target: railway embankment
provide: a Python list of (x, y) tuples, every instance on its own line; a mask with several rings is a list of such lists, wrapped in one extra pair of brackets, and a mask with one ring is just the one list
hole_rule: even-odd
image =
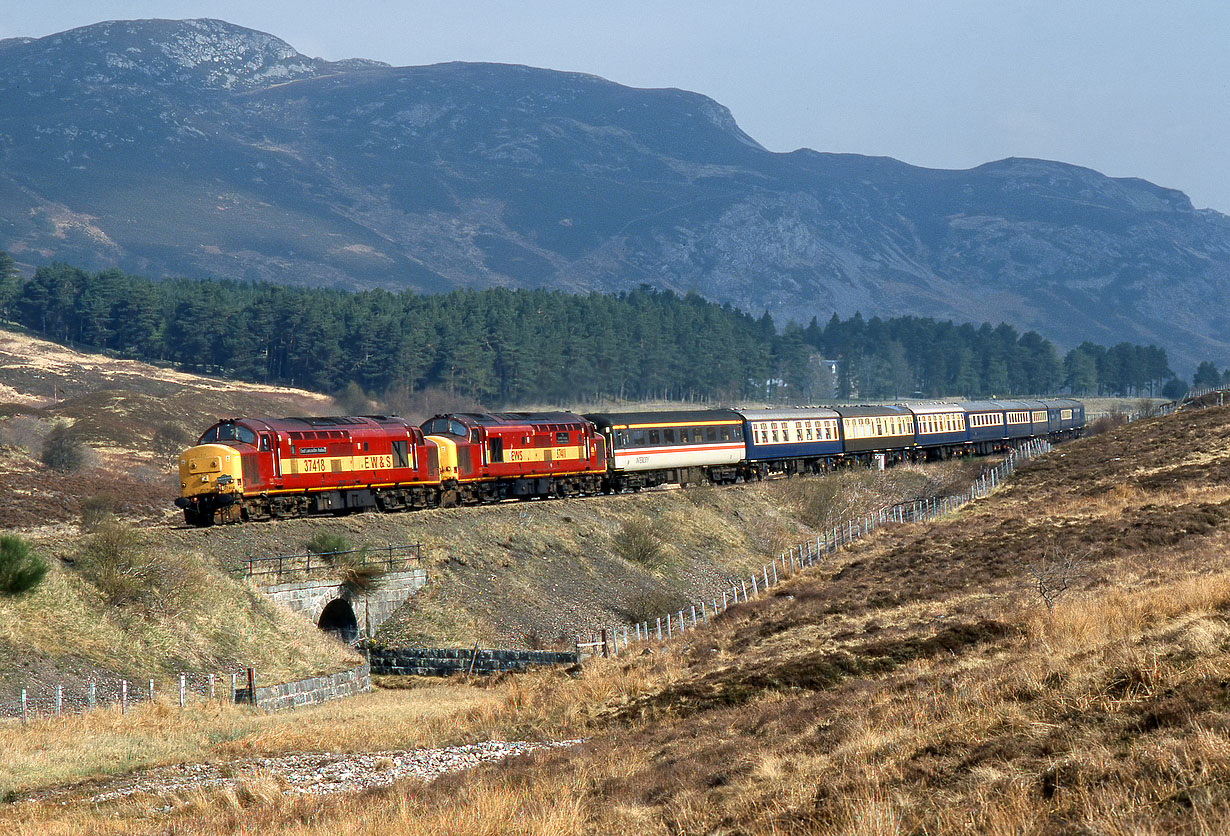
[[(1062, 447), (1020, 469), (994, 493), (930, 524), (889, 525), (678, 638), (620, 658), (589, 660), (578, 674), (548, 669), (472, 683), (430, 683), (303, 711), (291, 725), (280, 716), (243, 720), (246, 735), (191, 756), (203, 762), (271, 752), (400, 750), (411, 737), (423, 746), (487, 739), (585, 741), (432, 782), (398, 782), (375, 792), (312, 799), (273, 790), (277, 776), (256, 776), (247, 789), (160, 796), (98, 808), (63, 800), (0, 813), (30, 832), (70, 823), (117, 833), (158, 825), (190, 831), (262, 829), (274, 833), (552, 832), (1043, 833), (1080, 832), (1199, 833), (1230, 818), (1230, 701), (1224, 675), (1230, 664), (1230, 407), (1135, 422)], [(799, 481), (764, 485), (767, 506), (807, 508)], [(220, 724), (223, 720), (192, 714), (174, 723)], [(481, 529), (491, 529), (493, 509), (476, 509)], [(744, 526), (757, 522), (741, 503)]]

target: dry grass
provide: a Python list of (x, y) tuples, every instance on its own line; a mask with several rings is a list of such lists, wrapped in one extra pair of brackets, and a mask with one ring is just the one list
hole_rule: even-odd
[[(791, 579), (765, 598), (729, 612), (672, 646), (645, 656), (596, 661), (576, 680), (550, 670), (490, 683), (480, 703), (458, 707), (446, 724), (456, 735), (587, 736), (587, 744), (450, 776), (426, 786), (410, 782), (362, 796), (304, 799), (279, 794), (269, 779), (233, 793), (202, 793), (163, 813), (139, 799), (101, 809), (36, 805), (0, 812), (0, 825), (16, 832), (111, 833), (135, 832), (316, 834), (443, 833), (1122, 834), (1219, 833), (1230, 816), (1230, 574), (1230, 525), (1220, 456), (1196, 458), (1151, 443), (1166, 428), (1146, 421), (1090, 439), (1024, 471), (1005, 490), (932, 526), (889, 528), (815, 571)], [(1051, 544), (1087, 553), (1080, 582), (1048, 617), (1021, 567)], [(1170, 432), (1224, 438), (1229, 411), (1175, 419)], [(378, 727), (355, 701), (356, 740)]]

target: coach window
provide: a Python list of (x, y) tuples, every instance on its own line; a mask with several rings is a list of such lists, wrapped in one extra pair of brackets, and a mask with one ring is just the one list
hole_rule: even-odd
[(633, 446), (645, 446), (647, 438), (645, 430), (641, 429), (631, 430), (631, 438)]
[(772, 441), (776, 444), (779, 440), (779, 436), (776, 422), (771, 422), (770, 426), (771, 430)]
[(628, 433), (624, 430), (619, 430), (615, 432), (615, 444), (619, 447), (624, 447), (628, 446)]
[(731, 441), (730, 427), (725, 426), (721, 428), (721, 437), (723, 441)]
[(710, 426), (705, 428), (705, 437), (708, 442), (715, 442), (717, 439), (717, 432), (715, 427)]
[(672, 445), (676, 444), (676, 434), (674, 428), (667, 428), (663, 430), (663, 439), (665, 444)]
[(659, 430), (655, 429), (648, 430), (648, 440), (650, 445), (659, 445), (661, 442), (661, 434)]

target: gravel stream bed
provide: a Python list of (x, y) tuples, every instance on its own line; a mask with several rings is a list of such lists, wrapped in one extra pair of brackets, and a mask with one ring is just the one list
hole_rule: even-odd
[(270, 781), (281, 787), (284, 793), (324, 794), (359, 791), (389, 785), (399, 779), (412, 778), (429, 781), (446, 773), (462, 770), (543, 749), (576, 745), (580, 739), (550, 743), (490, 741), (464, 746), (365, 753), (315, 753), (246, 758), (218, 763), (187, 763), (152, 768), (118, 778), (71, 785), (38, 792), (27, 797), (28, 801), (86, 800), (90, 803), (101, 803), (138, 795), (167, 796), (199, 789), (214, 790), (237, 787), (245, 782)]

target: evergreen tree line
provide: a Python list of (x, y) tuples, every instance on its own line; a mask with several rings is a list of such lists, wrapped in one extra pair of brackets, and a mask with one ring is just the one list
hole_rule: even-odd
[[(1121, 344), (1108, 349), (1087, 342), (1060, 359), (1053, 344), (1032, 331), (1020, 334), (1008, 324), (973, 326), (916, 317), (831, 319), (826, 326), (789, 324), (780, 335), (768, 313), (758, 319), (729, 306), (646, 287), (627, 293), (574, 295), (560, 291), (495, 289), (423, 295), (378, 290), (355, 292), (242, 282), (177, 279), (156, 282), (110, 269), (92, 273), (64, 264), (43, 265), (26, 281), (18, 280), (7, 255), (0, 251), (0, 315), (54, 340), (144, 360), (171, 362), (195, 371), (336, 392), (353, 383), (372, 394), (410, 393), (436, 386), (493, 405), (576, 401), (600, 397), (686, 400), (816, 402), (832, 397), (875, 399), (1023, 394), (1149, 394), (1173, 377), (1162, 349)], [(821, 357), (837, 361), (836, 378)]]

